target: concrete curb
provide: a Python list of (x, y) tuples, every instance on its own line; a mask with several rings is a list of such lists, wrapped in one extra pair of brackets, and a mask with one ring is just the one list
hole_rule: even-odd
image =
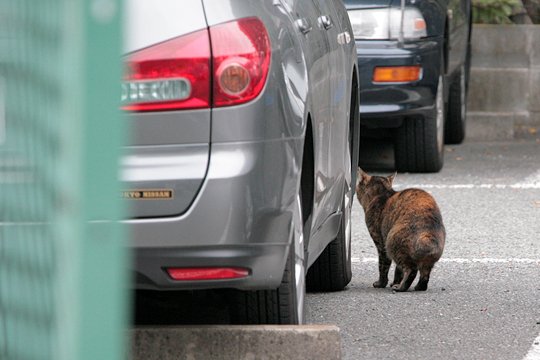
[(298, 359), (313, 360), (317, 359), (332, 360), (341, 359), (341, 342), (339, 328), (333, 325), (314, 325), (284, 326), (263, 325), (259, 326), (198, 326), (176, 327), (146, 327), (136, 328), (130, 331), (132, 342), (132, 360), (177, 360), (181, 359), (198, 360), (251, 360)]

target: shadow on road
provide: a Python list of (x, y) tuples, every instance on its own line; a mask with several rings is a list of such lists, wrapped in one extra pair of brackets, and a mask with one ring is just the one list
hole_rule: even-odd
[(195, 325), (226, 324), (230, 323), (229, 318), (227, 304), (227, 300), (224, 292), (205, 290), (197, 291), (137, 291), (133, 292), (134, 304), (134, 325)]
[(395, 170), (393, 147), (393, 143), (388, 140), (361, 138), (360, 147), (360, 155), (359, 164), (365, 171), (386, 172), (391, 172)]

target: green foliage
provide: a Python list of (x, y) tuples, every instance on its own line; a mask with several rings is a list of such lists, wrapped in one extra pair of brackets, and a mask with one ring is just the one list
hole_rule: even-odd
[(513, 23), (510, 17), (513, 13), (514, 7), (520, 5), (519, 0), (472, 0), (473, 10), (473, 23), (492, 24), (511, 24)]

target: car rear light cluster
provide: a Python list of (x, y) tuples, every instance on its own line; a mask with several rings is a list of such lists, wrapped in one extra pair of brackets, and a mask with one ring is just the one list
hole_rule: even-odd
[(249, 270), (244, 268), (232, 267), (208, 267), (204, 268), (167, 268), (166, 270), (168, 274), (173, 280), (180, 281), (212, 280), (217, 280), (234, 279), (243, 278), (249, 276)]
[(270, 44), (267, 32), (262, 22), (255, 18), (247, 18), (239, 21), (218, 25), (210, 28), (210, 36), (212, 43), (214, 78), (214, 106), (221, 106), (233, 105), (246, 102), (256, 97), (261, 91), (265, 83), (270, 61)]
[(229, 106), (247, 102), (258, 96), (264, 87), (269, 70), (271, 49), (270, 41), (264, 24), (257, 18), (246, 18), (235, 21), (221, 24), (164, 42), (132, 54), (126, 60), (126, 72), (122, 86), (122, 109), (133, 111), (151, 111), (204, 108)]

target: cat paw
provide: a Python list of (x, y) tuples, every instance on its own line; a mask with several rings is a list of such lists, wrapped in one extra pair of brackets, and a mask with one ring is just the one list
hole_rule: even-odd
[(419, 284), (415, 286), (414, 290), (417, 291), (426, 291), (427, 289), (427, 285), (421, 285)]
[(373, 287), (376, 288), (385, 288), (387, 284), (387, 282), (386, 282), (377, 281), (373, 283)]
[(392, 290), (396, 292), (404, 292), (408, 291), (406, 289), (402, 289), (400, 286), (400, 284), (396, 284), (392, 285)]

